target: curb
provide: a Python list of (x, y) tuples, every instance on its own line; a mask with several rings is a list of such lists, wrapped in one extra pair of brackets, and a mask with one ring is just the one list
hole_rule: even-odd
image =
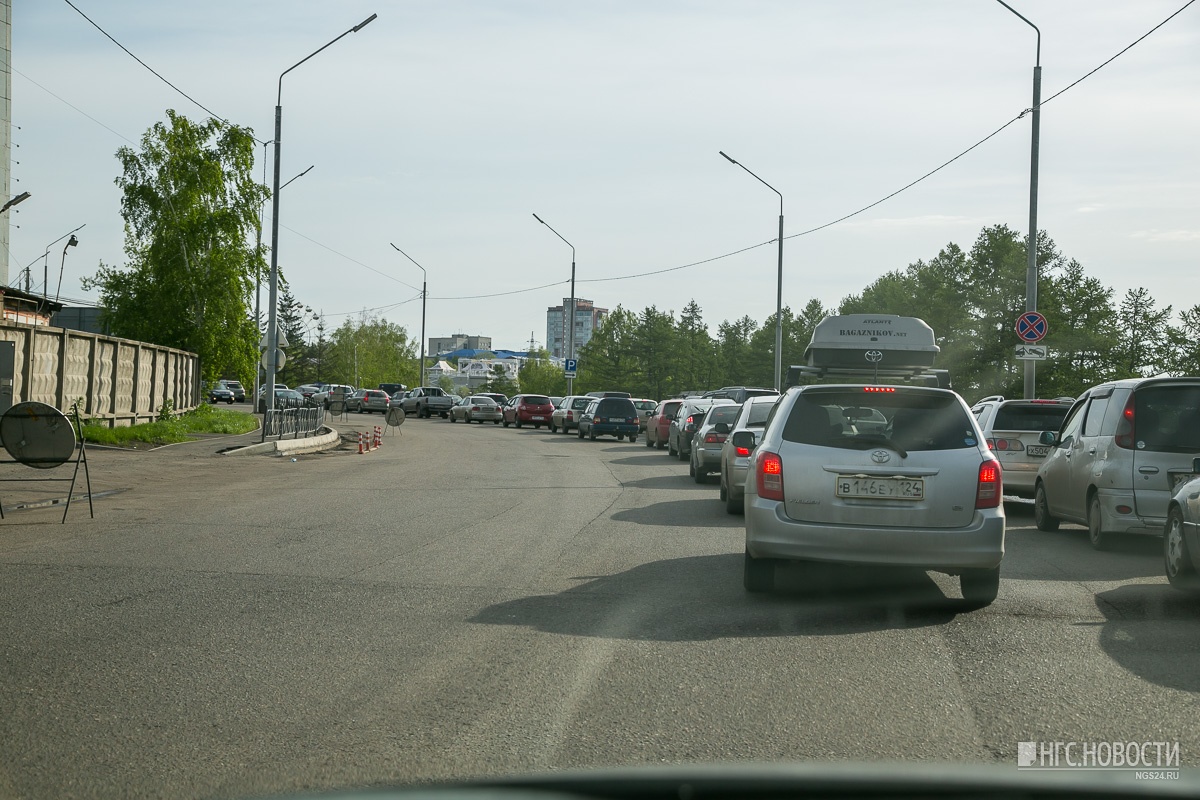
[(287, 440), (274, 440), (257, 443), (224, 452), (223, 455), (287, 454), (295, 454), (315, 452), (325, 449), (332, 445), (340, 443), (340, 433), (326, 426), (322, 426), (323, 433), (308, 438)]

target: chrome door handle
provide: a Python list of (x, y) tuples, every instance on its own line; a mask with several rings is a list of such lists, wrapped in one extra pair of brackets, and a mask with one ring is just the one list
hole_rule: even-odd
[(1152, 466), (1141, 466), (1138, 471), (1143, 474), (1156, 474), (1159, 472), (1159, 468)]

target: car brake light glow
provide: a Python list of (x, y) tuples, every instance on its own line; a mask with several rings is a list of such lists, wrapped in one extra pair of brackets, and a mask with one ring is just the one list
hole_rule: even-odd
[(763, 499), (779, 501), (784, 501), (782, 466), (782, 460), (778, 454), (768, 451), (760, 451), (756, 459), (755, 466), (757, 485), (757, 493)]
[(869, 386), (863, 387), (863, 391), (869, 393), (895, 393), (895, 387)]
[(750, 453), (750, 449), (742, 447), (735, 447), (735, 453), (737, 457), (748, 457)]
[(1000, 463), (994, 460), (984, 461), (979, 467), (977, 493), (975, 509), (997, 508), (1002, 502), (1002, 476)]
[(1117, 426), (1114, 437), (1114, 443), (1119, 447), (1125, 449), (1133, 449), (1135, 436), (1134, 403), (1135, 398), (1132, 393), (1127, 402)]
[(727, 439), (727, 435), (714, 432), (709, 432), (705, 437), (705, 444), (713, 444), (722, 443)]

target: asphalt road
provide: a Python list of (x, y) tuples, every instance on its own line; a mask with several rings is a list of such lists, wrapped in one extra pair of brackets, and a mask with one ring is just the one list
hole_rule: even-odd
[[(937, 575), (836, 570), (784, 575), (785, 593), (752, 598), (741, 589), (742, 520), (725, 514), (714, 483), (695, 485), (683, 464), (643, 445), (436, 420), (410, 420), (373, 454), (343, 451), (292, 458), (220, 456), (232, 440), (213, 440), (144, 453), (91, 452), (96, 519), (78, 504), (61, 526), (61, 508), (11, 512), (0, 533), (0, 796), (236, 796), (593, 766), (690, 762), (890, 760), (1015, 763), (1018, 741), (1178, 741), (1183, 766), (1199, 766), (1200, 602), (1165, 585), (1157, 539), (1131, 539), (1107, 554), (1091, 551), (1082, 528), (1037, 533), (1025, 506), (1012, 508), (1000, 599), (982, 611), (963, 608), (955, 580)], [(345, 429), (381, 424), (381, 417), (352, 415)], [(4, 483), (5, 507), (24, 490)]]

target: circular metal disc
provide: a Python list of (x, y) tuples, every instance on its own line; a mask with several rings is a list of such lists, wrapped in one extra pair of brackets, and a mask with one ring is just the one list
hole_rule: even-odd
[(386, 417), (386, 422), (389, 426), (396, 427), (402, 424), (406, 417), (405, 413), (402, 407), (398, 406), (393, 406), (388, 410)]
[(6, 451), (18, 462), (34, 468), (47, 469), (59, 466), (71, 458), (75, 448), (75, 432), (69, 420), (60, 410), (41, 402), (25, 402), (12, 406), (0, 419), (0, 438)]
[(345, 413), (345, 402), (340, 400), (332, 400), (329, 409), (331, 415), (336, 416), (340, 416)]

